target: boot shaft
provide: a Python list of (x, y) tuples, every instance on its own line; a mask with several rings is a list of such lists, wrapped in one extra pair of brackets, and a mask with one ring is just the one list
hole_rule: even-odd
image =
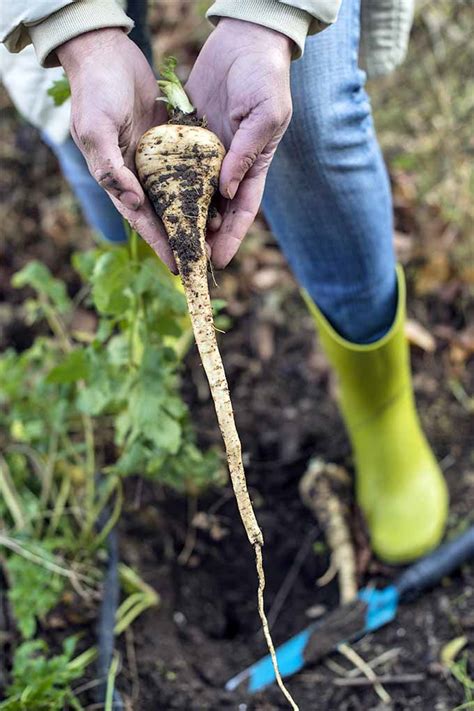
[(364, 345), (351, 343), (339, 335), (308, 295), (304, 294), (309, 309), (317, 325), (321, 345), (338, 377), (340, 406), (350, 434), (365, 423), (380, 415), (382, 411), (401, 396), (412, 398), (412, 392), (408, 345), (404, 334), (406, 290), (403, 270), (398, 266), (397, 271), (398, 303), (394, 322), (386, 335), (375, 343)]

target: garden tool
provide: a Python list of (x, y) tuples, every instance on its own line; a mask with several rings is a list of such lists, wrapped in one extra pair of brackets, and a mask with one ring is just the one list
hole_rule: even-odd
[[(323, 619), (313, 623), (304, 630), (276, 649), (279, 670), (282, 677), (288, 677), (296, 673), (308, 664), (317, 662), (344, 642), (352, 642), (394, 620), (400, 603), (410, 602), (426, 590), (434, 586), (466, 562), (474, 560), (474, 525), (457, 538), (446, 543), (432, 553), (405, 569), (391, 585), (381, 589), (369, 586), (360, 590), (354, 601), (348, 603), (327, 614)], [(253, 693), (260, 691), (275, 681), (274, 671), (271, 659), (269, 655), (238, 674), (227, 682), (226, 689), (232, 691), (238, 689)]]

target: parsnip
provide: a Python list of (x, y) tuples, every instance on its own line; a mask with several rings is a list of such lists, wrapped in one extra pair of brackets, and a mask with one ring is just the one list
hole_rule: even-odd
[(272, 657), (278, 683), (293, 709), (298, 708), (282, 682), (263, 606), (263, 591), (265, 583), (262, 561), (263, 536), (256, 519), (248, 491), (242, 460), (241, 446), (235, 423), (225, 372), (217, 344), (207, 277), (206, 227), (210, 202), (217, 189), (219, 174), (225, 150), (217, 136), (207, 129), (196, 119), (194, 110), (174, 73), (175, 61), (171, 57), (161, 73), (166, 78), (158, 83), (166, 96), (171, 117), (170, 123), (154, 127), (145, 133), (137, 146), (136, 165), (140, 180), (157, 214), (161, 218), (177, 263), (186, 296), (195, 338), (214, 402), (218, 422), (225, 446), (230, 475), (240, 514), (249, 540), (255, 551), (258, 579), (258, 607), (266, 640)]

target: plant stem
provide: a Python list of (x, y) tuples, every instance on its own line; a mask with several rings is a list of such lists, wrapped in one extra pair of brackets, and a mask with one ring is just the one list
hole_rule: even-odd
[[(81, 413), (81, 418), (83, 426), (86, 449), (86, 510), (89, 511), (92, 509), (95, 496), (95, 442), (93, 424), (92, 418), (88, 414)], [(59, 315), (44, 296), (40, 295), (40, 300), (44, 310), (47, 321), (53, 333), (58, 339), (63, 352), (67, 354), (72, 352), (75, 348)], [(85, 382), (82, 380), (77, 383), (78, 390), (82, 390), (85, 386)]]
[(22, 530), (26, 528), (27, 520), (21, 505), (21, 501), (10, 474), (8, 463), (0, 453), (0, 491), (2, 495), (18, 530)]

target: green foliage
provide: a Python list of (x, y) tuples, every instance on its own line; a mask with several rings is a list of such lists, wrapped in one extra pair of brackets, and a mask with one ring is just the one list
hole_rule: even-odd
[[(197, 449), (187, 409), (178, 393), (178, 374), (184, 344), (189, 343), (190, 327), (185, 299), (178, 282), (167, 271), (155, 257), (146, 255), (141, 259), (127, 247), (100, 249), (74, 256), (73, 265), (90, 288), (90, 303), (98, 314), (97, 330), (79, 341), (68, 331), (74, 308), (63, 283), (53, 278), (44, 265), (33, 261), (14, 277), (14, 286), (29, 286), (37, 292), (37, 300), (29, 300), (36, 319), (46, 318), (53, 335), (38, 338), (30, 349), (19, 355), (9, 351), (0, 358), (0, 396), (5, 406), (0, 414), (0, 424), (9, 430), (12, 440), (33, 446), (46, 457), (53, 435), (68, 446), (56, 455), (69, 462), (73, 451), (78, 457), (84, 453), (86, 441), (78, 442), (77, 432), (81, 415), (97, 420), (113, 417), (116, 460), (103, 462), (111, 473), (148, 475), (184, 491), (188, 485), (193, 489), (215, 481), (218, 468), (215, 454), (203, 456)], [(195, 478), (193, 468), (200, 473)]]
[(189, 100), (179, 79), (175, 72), (177, 64), (177, 58), (170, 56), (165, 58), (162, 64), (159, 68), (159, 73), (162, 78), (158, 81), (158, 85), (166, 98), (159, 98), (167, 103), (168, 112), (176, 108), (186, 114), (194, 113), (195, 109)]
[(82, 709), (81, 705), (75, 696), (71, 688), (71, 683), (80, 678), (95, 655), (93, 650), (88, 650), (77, 657), (73, 658), (77, 641), (77, 637), (68, 637), (64, 643), (62, 653), (54, 656), (47, 656), (47, 644), (41, 640), (36, 640), (23, 643), (16, 651), (14, 661), (12, 676), (12, 682), (7, 689), (7, 699), (0, 704), (0, 710), (5, 711), (51, 711), (62, 711), (66, 708)]
[[(119, 477), (134, 474), (150, 477), (182, 492), (195, 494), (219, 479), (219, 458), (215, 452), (202, 453), (198, 447), (187, 409), (179, 393), (179, 369), (192, 333), (180, 284), (155, 257), (138, 245), (137, 236), (132, 234), (131, 247), (105, 248), (74, 255), (73, 265), (90, 291), (80, 306), (96, 312), (97, 324), (93, 332), (77, 333), (71, 329), (75, 308), (63, 282), (53, 277), (44, 265), (33, 260), (12, 278), (17, 288), (29, 287), (35, 294), (28, 302), (28, 314), (43, 329), (30, 348), (19, 354), (10, 349), (0, 356), (0, 447), (5, 453), (0, 462), (2, 491), (0, 515), (12, 545), (6, 549), (6, 565), (10, 581), (9, 598), (18, 628), (25, 640), (35, 636), (37, 625), (58, 602), (69, 584), (67, 576), (51, 572), (58, 563), (67, 571), (87, 561), (88, 571), (96, 571), (94, 532), (95, 520), (106, 502), (116, 496)], [(103, 484), (96, 483), (97, 470), (103, 472)], [(36, 554), (34, 560), (23, 552)]]
[[(57, 604), (64, 589), (64, 578), (39, 565), (26, 560), (19, 555), (12, 555), (8, 558), (7, 565), (10, 585), (9, 590), (9, 599), (19, 629), (25, 639), (30, 639), (36, 633), (36, 618), (42, 618)], [(53, 559), (46, 551), (42, 551), (43, 557)]]
[(18, 288), (29, 286), (35, 290), (40, 298), (47, 299), (51, 302), (51, 306), (57, 309), (59, 313), (63, 313), (71, 308), (71, 304), (67, 294), (65, 284), (59, 280), (53, 277), (46, 266), (40, 262), (33, 260), (28, 263), (24, 268), (15, 274), (12, 280), (12, 285)]
[[(64, 598), (74, 577), (76, 591), (97, 586), (101, 538), (94, 525), (106, 502), (110, 504), (109, 524), (121, 513), (121, 477), (131, 474), (147, 476), (177, 490), (194, 495), (220, 479), (219, 458), (215, 452), (202, 453), (198, 447), (187, 408), (179, 393), (179, 375), (182, 359), (190, 342), (191, 328), (180, 282), (132, 235), (129, 247), (101, 248), (74, 255), (72, 264), (84, 282), (82, 308), (95, 313), (96, 327), (88, 332), (73, 331), (76, 303), (68, 297), (65, 283), (53, 277), (45, 265), (33, 260), (13, 277), (14, 287), (28, 287), (34, 295), (25, 303), (29, 319), (41, 332), (30, 348), (19, 354), (10, 349), (0, 356), (0, 451), (0, 515), (3, 530), (0, 537), (9, 583), (9, 600), (20, 634), (29, 642), (18, 649), (8, 698), (0, 709), (45, 709), (80, 708), (71, 691), (70, 682), (82, 675), (83, 667), (72, 660), (75, 640), (67, 640), (63, 654), (48, 658), (44, 644), (38, 638), (38, 624)], [(148, 590), (145, 595), (132, 594), (133, 607), (126, 607), (118, 629), (125, 629), (148, 605), (157, 603)], [(217, 302), (216, 313), (224, 306)]]
[(52, 97), (55, 105), (59, 106), (66, 102), (71, 96), (71, 91), (69, 82), (66, 76), (63, 76), (61, 79), (54, 81), (52, 86), (48, 89), (47, 94)]

